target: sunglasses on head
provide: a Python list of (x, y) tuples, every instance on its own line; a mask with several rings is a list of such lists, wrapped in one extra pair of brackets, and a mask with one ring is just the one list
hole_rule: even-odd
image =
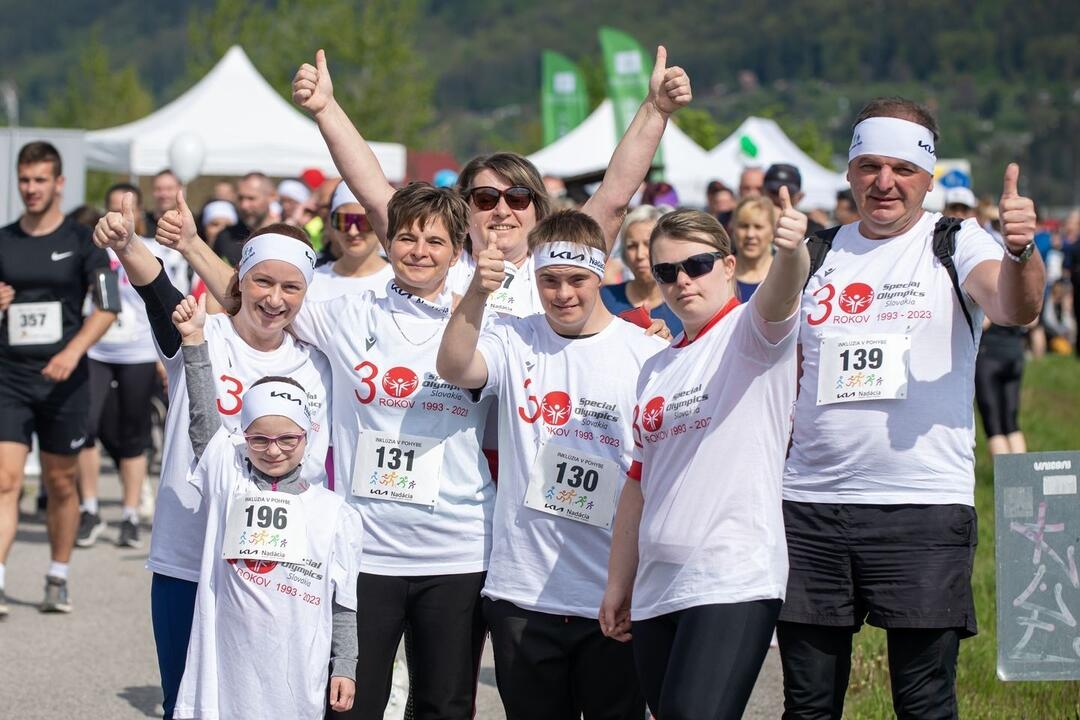
[(479, 210), (486, 211), (494, 209), (498, 204), (500, 198), (505, 198), (507, 205), (513, 210), (518, 211), (525, 210), (533, 202), (534, 194), (530, 188), (522, 186), (511, 186), (504, 191), (493, 187), (485, 186), (471, 188), (466, 195), (476, 206)]
[(657, 282), (668, 284), (676, 282), (679, 270), (683, 270), (689, 278), (696, 278), (711, 272), (717, 259), (721, 259), (727, 256), (727, 253), (716, 251), (714, 252), (695, 254), (679, 262), (671, 263), (658, 263), (652, 265), (652, 273)]
[(331, 226), (341, 232), (347, 232), (351, 226), (355, 226), (358, 232), (365, 233), (372, 230), (365, 213), (350, 213), (332, 212), (330, 218)]

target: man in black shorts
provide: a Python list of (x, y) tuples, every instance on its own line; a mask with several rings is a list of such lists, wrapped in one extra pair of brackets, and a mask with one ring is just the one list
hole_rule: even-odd
[[(86, 423), (89, 394), (86, 351), (108, 330), (119, 308), (118, 286), (106, 253), (93, 245), (89, 230), (64, 217), (59, 204), (64, 183), (60, 155), (50, 143), (32, 141), (20, 150), (17, 161), (18, 187), (26, 210), (17, 222), (0, 229), (0, 345), (0, 589), (0, 618), (8, 613), (3, 590), (6, 560), (15, 536), (23, 472), (33, 433), (37, 434), (41, 450), (42, 479), (48, 491), (47, 524), (52, 560), (47, 573), (42, 612), (71, 612), (67, 586), (68, 561), (73, 548), (79, 519), (76, 479), (77, 456), (86, 441)], [(81, 309), (89, 289), (97, 306), (85, 321)]]

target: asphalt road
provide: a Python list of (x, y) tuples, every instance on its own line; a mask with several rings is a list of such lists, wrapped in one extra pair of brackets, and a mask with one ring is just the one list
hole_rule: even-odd
[[(35, 487), (28, 481), (17, 538), (8, 562), (6, 587), (11, 615), (0, 623), (0, 717), (24, 720), (51, 718), (107, 718), (119, 720), (161, 716), (161, 696), (149, 612), (150, 573), (144, 569), (150, 534), (144, 528), (142, 549), (122, 549), (114, 546), (120, 514), (119, 484), (114, 474), (103, 473), (100, 484), (102, 515), (111, 525), (92, 549), (76, 549), (69, 582), (74, 611), (71, 615), (41, 615), (37, 610), (43, 591), (49, 553), (43, 517), (34, 514)], [(745, 718), (777, 718), (781, 713), (781, 676), (776, 649), (769, 652)], [(481, 668), (477, 718), (493, 720), (505, 718), (495, 685), (495, 675), (489, 648)], [(401, 718), (401, 706), (391, 706), (386, 713), (387, 720)]]

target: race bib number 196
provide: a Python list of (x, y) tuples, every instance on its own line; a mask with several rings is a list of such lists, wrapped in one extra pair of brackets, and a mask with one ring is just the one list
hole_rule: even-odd
[(866, 400), (898, 400), (907, 398), (911, 340), (910, 336), (895, 334), (869, 334), (857, 336), (826, 337), (821, 339), (817, 405)]
[(610, 528), (614, 514), (616, 493), (620, 472), (618, 464), (614, 461), (548, 442), (540, 450), (534, 463), (525, 497), (525, 505), (539, 511), (604, 528)]
[(283, 562), (301, 562), (306, 555), (307, 547), (306, 518), (302, 501), (298, 496), (283, 493), (251, 491), (231, 498), (223, 541), (223, 559), (244, 559)]

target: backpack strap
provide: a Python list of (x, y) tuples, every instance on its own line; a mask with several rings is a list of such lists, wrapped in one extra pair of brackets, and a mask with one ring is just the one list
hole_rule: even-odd
[(806, 241), (810, 259), (810, 265), (807, 279), (804, 285), (804, 290), (815, 273), (820, 269), (832, 247), (832, 243), (841, 226), (835, 226), (831, 228), (821, 230), (811, 234)]
[(972, 339), (975, 340), (975, 331), (972, 317), (966, 303), (952, 256), (956, 248), (956, 236), (963, 221), (956, 218), (942, 217), (937, 222), (934, 229), (932, 244), (934, 254), (948, 273), (955, 293), (969, 328)]

